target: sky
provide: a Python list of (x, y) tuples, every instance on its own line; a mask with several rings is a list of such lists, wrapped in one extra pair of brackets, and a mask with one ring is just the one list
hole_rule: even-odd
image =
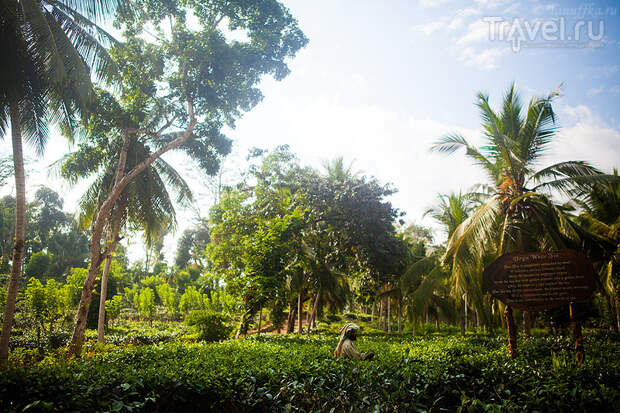
[[(554, 103), (560, 132), (540, 166), (564, 160), (586, 160), (607, 172), (620, 165), (620, 1), (572, 2), (480, 0), (472, 1), (440, 0), (381, 1), (349, 0), (283, 0), (310, 41), (290, 63), (291, 74), (280, 82), (265, 78), (260, 86), (265, 99), (236, 123), (236, 128), (226, 132), (234, 141), (234, 151), (225, 163), (224, 182), (233, 181), (250, 147), (270, 148), (287, 143), (304, 164), (321, 168), (321, 161), (342, 155), (357, 171), (391, 184), (400, 191), (389, 200), (406, 213), (406, 221), (438, 228), (423, 212), (435, 203), (439, 193), (465, 191), (486, 178), (461, 152), (448, 156), (429, 152), (430, 145), (446, 133), (459, 132), (474, 143), (481, 143), (480, 116), (474, 104), (477, 92), (488, 94), (495, 105), (514, 81), (524, 100), (547, 94), (562, 84), (562, 95)], [(48, 173), (47, 166), (71, 149), (61, 137), (53, 136), (44, 158), (38, 160), (30, 147), (28, 197), (32, 197), (38, 185), (46, 185), (63, 194), (67, 211), (74, 211), (83, 186), (70, 187)], [(193, 187), (197, 201), (195, 207), (179, 209), (177, 234), (168, 236), (165, 243), (166, 258), (173, 258), (177, 239), (198, 215), (207, 216), (213, 197), (204, 177), (173, 154), (165, 158), (177, 166)], [(136, 237), (129, 248), (130, 257), (137, 260), (145, 254)], [(0, 141), (0, 157), (10, 153), (10, 140)], [(13, 188), (4, 187), (0, 193), (14, 192)], [(444, 239), (437, 230), (437, 241)]]

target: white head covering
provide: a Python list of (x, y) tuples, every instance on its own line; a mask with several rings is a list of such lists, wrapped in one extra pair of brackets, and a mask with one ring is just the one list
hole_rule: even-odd
[(353, 323), (348, 323), (344, 325), (340, 331), (341, 334), (339, 342), (334, 352), (334, 357), (338, 357), (341, 351), (341, 348), (346, 336), (352, 331), (356, 331), (359, 330), (359, 326)]

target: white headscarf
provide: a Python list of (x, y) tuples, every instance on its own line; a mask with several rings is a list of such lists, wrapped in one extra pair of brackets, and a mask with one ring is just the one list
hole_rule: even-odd
[(340, 331), (341, 334), (339, 342), (334, 352), (334, 357), (338, 357), (340, 354), (342, 345), (348, 333), (354, 330), (359, 330), (359, 326), (353, 323), (348, 323), (344, 325)]

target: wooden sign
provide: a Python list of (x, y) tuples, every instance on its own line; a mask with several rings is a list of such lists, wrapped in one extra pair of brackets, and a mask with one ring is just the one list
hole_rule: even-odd
[(575, 301), (586, 299), (591, 295), (594, 289), (594, 272), (592, 266), (583, 253), (573, 250), (562, 250), (550, 252), (520, 253), (504, 254), (486, 268), (483, 275), (483, 284), (491, 295), (508, 305), (515, 308), (530, 311), (538, 311), (563, 306)]

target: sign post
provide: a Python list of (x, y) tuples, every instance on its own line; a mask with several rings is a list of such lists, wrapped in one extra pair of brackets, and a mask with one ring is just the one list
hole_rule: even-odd
[(570, 304), (571, 320), (575, 342), (575, 351), (577, 363), (582, 364), (584, 353), (580, 322), (575, 311), (574, 302), (589, 298), (594, 290), (594, 272), (592, 266), (583, 253), (578, 251), (565, 249), (557, 251), (526, 253), (516, 253), (504, 254), (486, 268), (483, 275), (483, 285), (491, 295), (507, 305), (505, 315), (508, 327), (509, 339), (509, 348), (511, 357), (516, 357), (516, 326), (512, 317), (512, 307), (526, 311), (538, 311), (550, 309)]

